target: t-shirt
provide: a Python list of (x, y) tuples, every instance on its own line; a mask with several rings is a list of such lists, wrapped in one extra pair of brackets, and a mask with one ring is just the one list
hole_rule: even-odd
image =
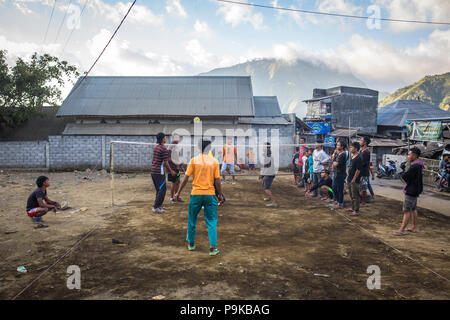
[(366, 177), (368, 177), (370, 174), (370, 151), (368, 148), (360, 153), (360, 155), (362, 162), (362, 167), (360, 175)]
[(302, 173), (305, 174), (306, 170), (309, 170), (309, 167), (308, 158), (305, 154), (302, 158), (303, 163), (305, 164), (302, 168)]
[(179, 147), (175, 145), (171, 145), (168, 149), (169, 165), (170, 166), (172, 170), (177, 171), (179, 170), (179, 165), (181, 164), (181, 160), (179, 154)]
[(249, 151), (246, 155), (248, 158), (248, 163), (250, 164), (254, 164), (255, 162), (255, 153), (253, 151)]
[(228, 164), (234, 164), (235, 158), (234, 154), (235, 155), (237, 155), (237, 149), (235, 146), (227, 145), (223, 147), (223, 161)]
[(311, 176), (312, 176), (314, 171), (313, 170), (313, 166), (314, 162), (312, 154), (310, 157), (309, 155), (309, 168)]
[(298, 161), (298, 165), (303, 166), (304, 162), (303, 161), (303, 157), (305, 153), (305, 148), (302, 146), (300, 146), (298, 151), (299, 157)]
[(201, 154), (190, 160), (189, 164), (186, 171), (186, 176), (193, 176), (192, 189), (191, 195), (215, 195), (214, 180), (220, 177), (219, 164), (217, 160), (207, 155)]
[(296, 153), (294, 156), (293, 161), (292, 162), (294, 166), (298, 163), (297, 160), (298, 158), (299, 160), (299, 155), (300, 157), (299, 153)]
[(42, 189), (40, 188), (38, 188), (32, 192), (28, 198), (27, 202), (27, 206), (26, 211), (30, 210), (34, 208), (40, 207), (39, 203), (37, 199), (40, 198), (45, 199), (46, 195), (47, 197), (47, 192), (42, 191)]
[(153, 158), (152, 162), (151, 171), (152, 174), (164, 174), (164, 161), (169, 159), (169, 153), (166, 147), (162, 145), (157, 145), (154, 150), (153, 154)]
[[(357, 170), (360, 170), (361, 172), (362, 165), (362, 160), (359, 154), (356, 157), (350, 160), (350, 166), (349, 168), (347, 181), (350, 182), (352, 181), (355, 174)], [(358, 183), (360, 182), (361, 173), (360, 173), (356, 179), (355, 182)]]
[(314, 150), (313, 155), (313, 172), (318, 173), (322, 172), (324, 169), (323, 165), (321, 164), (323, 163), (330, 159), (330, 158), (324, 150), (317, 151), (319, 150)]
[(338, 154), (335, 160), (338, 164), (336, 168), (336, 174), (339, 175), (345, 175), (346, 173), (346, 167), (347, 157), (345, 152), (341, 152), (343, 153)]
[(323, 186), (328, 186), (330, 189), (332, 186), (332, 179), (329, 177), (325, 179), (321, 178), (320, 182), (314, 185), (310, 190), (311, 191), (313, 191)]

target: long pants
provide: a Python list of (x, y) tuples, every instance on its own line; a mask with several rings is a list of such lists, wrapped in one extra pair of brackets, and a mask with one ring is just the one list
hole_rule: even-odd
[(344, 201), (344, 188), (346, 175), (345, 174), (337, 175), (337, 173), (334, 177), (333, 182), (333, 188), (332, 186), (335, 201), (342, 205)]
[[(314, 172), (313, 175), (313, 179), (314, 185), (318, 184), (320, 181), (321, 177), (321, 173), (319, 172)], [(318, 189), (315, 189), (314, 192), (314, 196), (318, 196)]]
[(303, 177), (303, 165), (297, 165), (298, 167), (299, 172), (299, 176), (300, 186), (302, 187), (304, 186)]
[(166, 193), (166, 182), (165, 175), (157, 174), (151, 174), (152, 178), (156, 191), (156, 196), (153, 208), (157, 208), (161, 207), (164, 201)]
[(349, 193), (352, 201), (352, 209), (357, 212), (359, 211), (360, 207), (360, 202), (359, 183), (353, 182), (348, 182), (349, 189)]
[(217, 246), (217, 199), (215, 195), (191, 195), (189, 204), (188, 215), (187, 242), (191, 243), (195, 242), (196, 229), (197, 217), (203, 205), (204, 208), (204, 216), (207, 227), (210, 246)]
[(368, 183), (368, 189), (372, 197), (374, 196), (374, 192), (370, 182), (370, 178), (369, 176)]

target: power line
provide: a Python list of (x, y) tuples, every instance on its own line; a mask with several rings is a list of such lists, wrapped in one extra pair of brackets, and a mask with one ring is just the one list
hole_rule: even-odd
[(42, 47), (43, 45), (44, 47), (44, 43), (45, 44), (49, 29), (53, 15), (57, 0), (54, 0), (54, 1), (51, 13), (47, 27), (43, 41)]
[(315, 11), (296, 9), (292, 8), (278, 7), (266, 5), (257, 4), (253, 3), (247, 3), (229, 0), (216, 0), (216, 1), (225, 3), (242, 5), (256, 7), (286, 11), (298, 12), (303, 13), (321, 15), (340, 17), (348, 18), (365, 19), (377, 20), (382, 21), (399, 22), (412, 23), (425, 24), (446, 25), (450, 25), (450, 22), (421, 21), (417, 20), (391, 19), (393, 18), (378, 18), (366, 16), (362, 16), (342, 14), (321, 12)]
[(128, 10), (118, 26), (101, 52), (92, 65), (82, 78), (81, 80), (77, 82), (77, 84), (71, 91), (68, 96), (69, 97), (72, 93), (76, 91), (76, 90), (82, 83), (86, 78), (90, 72), (94, 67), (109, 45), (122, 25), (125, 20), (133, 7), (135, 4), (137, 0), (134, 0), (132, 4), (130, 6)]
[[(63, 54), (64, 54), (66, 48), (70, 40), (75, 29), (75, 27), (73, 27), (65, 43), (63, 48), (61, 56)], [(81, 19), (81, 17), (84, 11), (89, 0), (85, 0), (83, 7), (80, 13), (79, 19)]]
[(70, 0), (68, 7), (67, 7), (62, 20), (57, 32), (57, 34), (55, 39), (55, 43), (56, 43), (58, 38), (63, 25), (66, 17), (67, 15), (68, 10), (70, 7), (72, 3), (72, 0)]

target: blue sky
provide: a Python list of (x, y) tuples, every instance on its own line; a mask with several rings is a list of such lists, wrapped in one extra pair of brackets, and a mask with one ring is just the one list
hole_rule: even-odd
[[(218, 67), (224, 67), (257, 58), (276, 58), (288, 62), (299, 58), (322, 62), (342, 72), (351, 72), (372, 88), (381, 91), (391, 91), (418, 80), (426, 75), (448, 72), (450, 68), (450, 28), (446, 26), (423, 25), (381, 22), (380, 28), (369, 28), (364, 20), (330, 17), (227, 4), (212, 0), (138, 0), (129, 17), (107, 51), (93, 71), (92, 75), (192, 75)], [(86, 10), (79, 19), (79, 13), (86, 0), (72, 0), (72, 5), (68, 7), (70, 0), (58, 0), (46, 41), (43, 40), (54, 0), (0, 0), (0, 48), (9, 50), (8, 60), (11, 64), (18, 56), (27, 57), (34, 51), (51, 53), (79, 66), (83, 70), (88, 68), (103, 47), (130, 4), (130, 1), (108, 0), (88, 0)], [(379, 9), (381, 17), (449, 22), (450, 18), (450, 0), (253, 0), (254, 3), (284, 7), (335, 13), (359, 15), (370, 15), (374, 13), (367, 8)], [(63, 46), (74, 27), (73, 34), (64, 51)], [(58, 38), (56, 36), (66, 11), (67, 13)]]

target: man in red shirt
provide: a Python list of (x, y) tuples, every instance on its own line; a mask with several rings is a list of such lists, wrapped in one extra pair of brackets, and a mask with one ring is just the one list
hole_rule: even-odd
[(169, 153), (167, 149), (164, 145), (166, 142), (166, 137), (164, 133), (161, 132), (156, 135), (158, 145), (154, 149), (151, 170), (151, 174), (152, 178), (156, 191), (156, 196), (154, 204), (152, 211), (156, 213), (164, 213), (165, 211), (161, 204), (163, 204), (166, 192), (165, 168), (169, 171), (171, 175), (176, 176), (175, 172), (170, 166), (168, 161), (169, 159)]

